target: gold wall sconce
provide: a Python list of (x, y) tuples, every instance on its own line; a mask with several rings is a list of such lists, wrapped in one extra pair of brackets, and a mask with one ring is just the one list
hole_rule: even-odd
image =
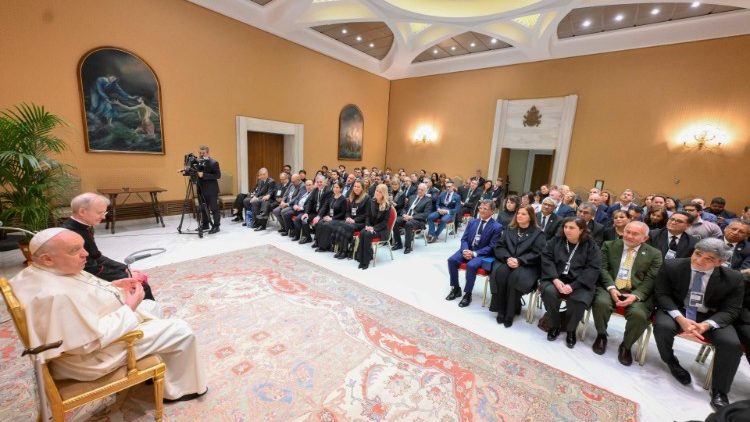
[(437, 138), (437, 133), (434, 128), (430, 125), (422, 125), (415, 131), (414, 136), (414, 142), (419, 143), (426, 144), (435, 142)]
[(718, 148), (727, 142), (727, 133), (715, 126), (706, 124), (702, 125), (696, 126), (685, 131), (681, 137), (680, 140), (685, 148), (689, 149), (706, 150)]

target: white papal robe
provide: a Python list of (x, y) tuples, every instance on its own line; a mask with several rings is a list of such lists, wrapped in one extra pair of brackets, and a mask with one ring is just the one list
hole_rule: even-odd
[(52, 376), (57, 379), (94, 380), (126, 364), (126, 345), (112, 342), (132, 330), (142, 330), (145, 336), (134, 344), (138, 359), (151, 354), (159, 355), (166, 365), (164, 398), (175, 399), (189, 393), (203, 393), (206, 389), (205, 372), (200, 364), (195, 336), (187, 323), (178, 319), (162, 319), (161, 305), (146, 299), (134, 311), (122, 302), (124, 293), (110, 283), (83, 271), (74, 275), (61, 275), (41, 266), (31, 265), (10, 281), (14, 292), (25, 309), (31, 348), (63, 339), (62, 347), (44, 352), (45, 360), (56, 358), (50, 365)]

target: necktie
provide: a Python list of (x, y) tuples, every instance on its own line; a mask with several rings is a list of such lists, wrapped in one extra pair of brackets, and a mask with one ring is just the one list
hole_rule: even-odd
[(632, 290), (631, 277), (631, 271), (634, 260), (635, 252), (635, 248), (628, 248), (625, 260), (623, 264), (621, 269), (627, 269), (627, 278), (619, 278), (615, 280), (615, 287), (619, 290)]
[(421, 199), (421, 197), (418, 197), (416, 201), (413, 203), (408, 212), (408, 214), (410, 217), (413, 213), (413, 211), (416, 207)]
[(693, 278), (688, 298), (688, 304), (686, 307), (686, 318), (695, 321), (697, 316), (697, 306), (690, 306), (690, 296), (692, 296), (692, 293), (702, 293), (702, 278), (705, 273), (696, 271)]
[(480, 238), (483, 231), (485, 225), (485, 221), (483, 220), (482, 220), (479, 226), (475, 235), (474, 240), (472, 246), (473, 247), (475, 246), (477, 242)]
[(91, 237), (93, 238), (94, 236), (94, 231), (93, 226), (87, 226), (87, 230)]
[(542, 219), (542, 223), (541, 227), (543, 231), (544, 230), (546, 226), (547, 220), (548, 217), (543, 215)]
[(669, 244), (669, 249), (672, 250), (676, 251), (677, 247), (677, 237), (673, 235), (672, 234)]
[(450, 204), (451, 200), (452, 193), (449, 193), (446, 197), (446, 201), (445, 203), (446, 205)]

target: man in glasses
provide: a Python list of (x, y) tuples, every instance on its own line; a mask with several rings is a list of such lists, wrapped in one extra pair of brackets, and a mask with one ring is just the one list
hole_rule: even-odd
[(593, 220), (596, 213), (596, 206), (589, 202), (587, 202), (580, 205), (577, 209), (576, 214), (577, 218), (583, 219), (586, 223), (590, 231), (591, 238), (601, 247), (604, 239), (604, 226)]
[(677, 258), (687, 258), (691, 256), (693, 252), (698, 239), (685, 232), (696, 219), (690, 214), (684, 211), (676, 211), (668, 220), (665, 228), (650, 230), (648, 244), (661, 251), (662, 257), (666, 260)]
[(84, 268), (85, 271), (107, 281), (113, 281), (126, 278), (133, 278), (142, 282), (146, 299), (155, 300), (147, 281), (148, 277), (143, 273), (135, 270), (131, 272), (125, 264), (113, 260), (103, 255), (99, 250), (94, 239), (94, 226), (102, 222), (107, 214), (107, 208), (110, 202), (108, 198), (94, 193), (88, 192), (76, 196), (71, 202), (72, 216), (63, 223), (62, 227), (69, 229), (80, 235), (84, 241), (84, 248), (88, 254)]

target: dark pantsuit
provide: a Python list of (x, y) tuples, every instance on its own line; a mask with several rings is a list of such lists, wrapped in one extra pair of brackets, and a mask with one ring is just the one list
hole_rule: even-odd
[(383, 240), (387, 239), (387, 230), (383, 233), (372, 232), (365, 230), (361, 230), (359, 236), (359, 241), (358, 248), (356, 252), (356, 258), (360, 263), (362, 265), (369, 265), (373, 257), (372, 241), (376, 236)]
[(492, 305), (497, 308), (498, 314), (506, 319), (512, 319), (521, 305), (521, 297), (529, 292), (535, 287), (540, 271), (536, 268), (519, 267), (513, 270), (504, 263), (496, 261), (491, 274), (490, 281), (490, 286), (492, 294)]
[[(639, 338), (648, 326), (651, 313), (653, 309), (653, 303), (649, 300), (643, 302), (637, 301), (628, 306), (625, 310), (626, 325), (623, 340), (623, 346), (629, 349)], [(594, 321), (597, 333), (601, 335), (606, 334), (608, 322), (612, 313), (614, 312), (615, 306), (611, 296), (604, 288), (598, 287), (592, 307)]]
[(466, 284), (464, 288), (464, 293), (472, 293), (477, 271), (483, 265), (483, 257), (477, 257), (467, 261), (462, 254), (460, 250), (448, 258), (448, 267), (450, 279), (450, 285), (454, 287), (460, 287), (458, 280), (458, 269), (459, 265), (466, 262), (467, 263), (466, 274)]
[(403, 245), (407, 248), (411, 248), (415, 230), (424, 229), (425, 223), (419, 220), (413, 219), (404, 222), (403, 216), (399, 216), (394, 224), (393, 233), (394, 245), (402, 246), (400, 233), (400, 229), (404, 228), (404, 241)]
[[(702, 335), (715, 346), (714, 366), (712, 374), (712, 390), (726, 394), (730, 389), (741, 358), (740, 341), (734, 327), (731, 325), (721, 328), (707, 331)], [(674, 360), (673, 349), (674, 337), (681, 332), (680, 326), (673, 318), (663, 311), (656, 312), (654, 327), (654, 335), (660, 356), (664, 362), (669, 363)], [(699, 314), (697, 320), (701, 321), (706, 318)]]
[[(546, 309), (549, 320), (549, 327), (554, 328), (558, 327), (562, 330), (574, 333), (585, 312), (587, 306), (583, 302), (564, 298), (551, 281), (541, 283), (542, 299)], [(566, 299), (566, 303), (567, 327), (560, 327), (560, 306), (563, 299)]]

